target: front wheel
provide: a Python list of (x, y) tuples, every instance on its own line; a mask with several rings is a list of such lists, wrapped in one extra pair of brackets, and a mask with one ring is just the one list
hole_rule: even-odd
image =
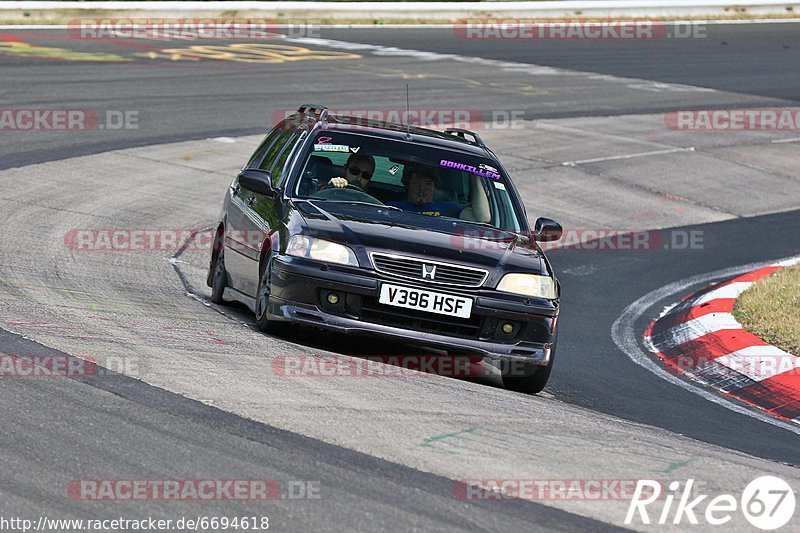
[(534, 365), (527, 363), (521, 364), (514, 361), (504, 361), (502, 368), (502, 381), (505, 388), (518, 392), (529, 394), (537, 394), (545, 388), (550, 376), (554, 362), (556, 343), (553, 343), (551, 350), (549, 363), (545, 366), (538, 365)]
[(211, 265), (210, 272), (210, 283), (212, 291), (211, 296), (211, 302), (218, 304), (224, 304), (223, 296), (227, 284), (227, 274), (225, 269), (224, 254), (224, 249), (220, 249)]
[(256, 298), (255, 312), (256, 316), (256, 325), (259, 330), (263, 332), (278, 333), (282, 331), (284, 324), (281, 322), (275, 322), (268, 319), (268, 311), (270, 293), (269, 268), (267, 263), (261, 270)]

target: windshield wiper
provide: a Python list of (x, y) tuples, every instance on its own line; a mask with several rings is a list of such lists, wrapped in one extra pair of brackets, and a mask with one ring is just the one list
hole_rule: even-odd
[(318, 199), (310, 198), (311, 201), (322, 200), (327, 202), (336, 203), (346, 203), (351, 204), (366, 205), (378, 208), (387, 208), (401, 211), (403, 210), (397, 207), (384, 204), (377, 204), (368, 202), (351, 200), (340, 200), (322, 199)]
[(474, 221), (453, 217), (442, 216), (438, 218), (458, 221), (464, 223), (479, 225), (497, 230), (503, 232), (508, 231), (496, 227), (489, 223)]

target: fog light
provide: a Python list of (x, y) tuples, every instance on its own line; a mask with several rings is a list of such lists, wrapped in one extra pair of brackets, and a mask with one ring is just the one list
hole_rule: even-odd
[(337, 293), (329, 293), (327, 296), (327, 300), (330, 304), (335, 305), (339, 302), (340, 299)]
[(505, 334), (509, 334), (513, 332), (514, 328), (514, 326), (510, 323), (506, 323), (502, 325), (502, 330)]

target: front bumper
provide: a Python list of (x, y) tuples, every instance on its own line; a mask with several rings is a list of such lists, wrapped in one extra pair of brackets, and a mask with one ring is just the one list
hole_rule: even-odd
[[(287, 256), (277, 256), (272, 260), (270, 304), (268, 310), (270, 320), (290, 322), (347, 334), (359, 334), (398, 339), (403, 342), (447, 350), (453, 355), (478, 355), (492, 359), (517, 360), (540, 365), (548, 365), (555, 336), (558, 307), (557, 303), (523, 301), (498, 297), (492, 290), (435, 289), (440, 292), (470, 297), (474, 299), (471, 319), (461, 319), (378, 304), (382, 278), (372, 271), (358, 269), (351, 272), (333, 266)], [(431, 288), (409, 280), (391, 280), (392, 283), (423, 289)], [(330, 291), (340, 296), (337, 305), (331, 305), (325, 298)], [(500, 325), (510, 323), (515, 327), (511, 334), (503, 333)]]

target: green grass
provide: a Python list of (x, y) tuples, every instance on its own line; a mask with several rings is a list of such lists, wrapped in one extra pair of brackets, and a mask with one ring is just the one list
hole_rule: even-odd
[(800, 264), (782, 269), (756, 283), (742, 294), (735, 304), (733, 313), (737, 320), (749, 331), (766, 341), (794, 355), (800, 355)]

